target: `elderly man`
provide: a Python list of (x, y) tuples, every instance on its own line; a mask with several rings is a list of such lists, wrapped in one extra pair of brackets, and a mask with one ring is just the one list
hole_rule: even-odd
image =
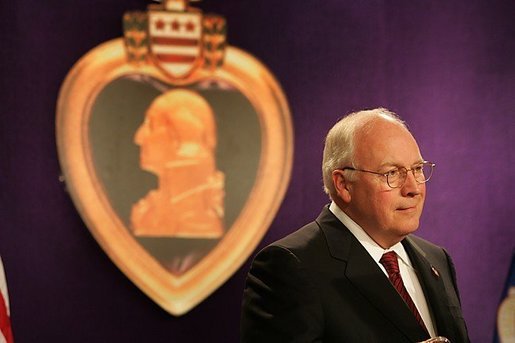
[(453, 264), (446, 250), (411, 234), (418, 228), (425, 197), (426, 183), (432, 175), (434, 164), (423, 159), (416, 141), (403, 122), (393, 112), (380, 108), (350, 114), (338, 122), (329, 132), (326, 138), (322, 170), (325, 190), (332, 199), (331, 204), (323, 209), (317, 219), (295, 232), (263, 249), (255, 258), (248, 276), (244, 294), (241, 327), (242, 342), (420, 342), (436, 336), (445, 336), (453, 343), (469, 342), (466, 326), (462, 315)]

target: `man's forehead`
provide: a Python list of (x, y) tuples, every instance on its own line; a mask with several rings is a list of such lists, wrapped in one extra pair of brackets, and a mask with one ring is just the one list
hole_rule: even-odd
[(379, 168), (398, 167), (407, 167), (407, 168), (422, 164), (424, 161), (425, 160), (421, 157), (419, 158), (418, 158), (412, 162), (407, 164), (399, 162), (400, 161), (386, 161), (380, 164), (379, 167)]
[(401, 125), (390, 121), (378, 120), (375, 124), (365, 128), (356, 136), (355, 145), (355, 162), (362, 162), (373, 163), (376, 167), (381, 166), (410, 166), (419, 163), (423, 160), (415, 139), (407, 129)]

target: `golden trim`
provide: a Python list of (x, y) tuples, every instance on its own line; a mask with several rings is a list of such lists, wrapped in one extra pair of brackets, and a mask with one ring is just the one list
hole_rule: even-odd
[(88, 134), (88, 123), (94, 101), (103, 88), (117, 78), (131, 74), (145, 74), (169, 83), (164, 74), (152, 65), (131, 65), (127, 63), (123, 39), (115, 39), (93, 49), (72, 68), (61, 88), (57, 106), (56, 128), (57, 144), (61, 166), (74, 203), (92, 234), (115, 264), (144, 292), (165, 310), (174, 315), (182, 315), (201, 302), (229, 278), (243, 263), (256, 247), (268, 229), (282, 201), (290, 179), (293, 151), (293, 135), (290, 114), (286, 99), (279, 85), (271, 73), (252, 56), (234, 47), (227, 47), (223, 66), (213, 71), (198, 68), (188, 78), (174, 81), (174, 85), (187, 85), (208, 77), (225, 81), (238, 89), (250, 102), (258, 114), (262, 133), (262, 147), (259, 168), (255, 183), (241, 212), (231, 228), (216, 247), (201, 261), (183, 275), (175, 276), (167, 271), (135, 241), (111, 207), (92, 164)]

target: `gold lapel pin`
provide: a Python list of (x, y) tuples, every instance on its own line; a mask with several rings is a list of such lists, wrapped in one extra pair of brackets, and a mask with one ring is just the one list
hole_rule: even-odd
[(431, 270), (434, 276), (438, 278), (440, 277), (440, 275), (437, 269), (433, 266), (431, 266)]

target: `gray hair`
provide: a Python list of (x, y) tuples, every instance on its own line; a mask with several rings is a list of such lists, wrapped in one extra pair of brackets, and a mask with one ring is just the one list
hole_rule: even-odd
[(385, 120), (390, 121), (408, 129), (405, 123), (393, 112), (385, 108), (375, 108), (377, 109), (366, 110), (350, 113), (338, 121), (329, 131), (326, 137), (323, 155), (322, 170), (324, 190), (333, 200), (336, 195), (336, 190), (333, 183), (332, 174), (335, 169), (346, 167), (356, 167), (354, 164), (355, 159), (354, 152), (356, 143), (355, 140), (356, 133), (361, 130), (369, 130), (374, 122), (378, 120)]

